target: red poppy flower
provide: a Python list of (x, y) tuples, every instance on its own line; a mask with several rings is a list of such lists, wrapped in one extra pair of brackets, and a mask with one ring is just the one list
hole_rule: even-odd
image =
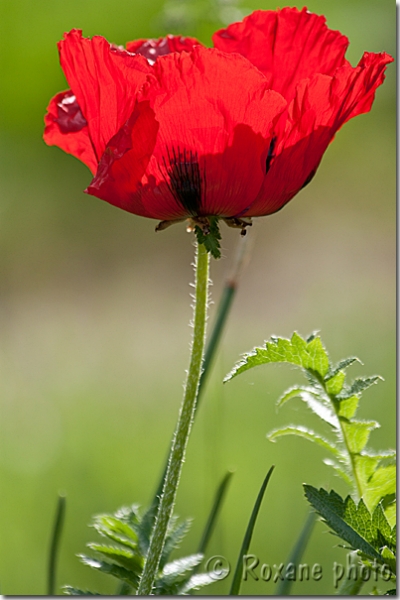
[(205, 48), (196, 39), (170, 36), (156, 40), (140, 40), (128, 43), (126, 49), (110, 45), (103, 37), (83, 38), (80, 31), (73, 30), (59, 43), (60, 61), (71, 89), (57, 95), (51, 100), (45, 119), (45, 141), (74, 155), (89, 167), (95, 176), (86, 191), (132, 213), (168, 222), (189, 218), (207, 234), (211, 217), (222, 218), (232, 225), (244, 228), (250, 217), (270, 214), (280, 209), (312, 179), (327, 147), (340, 127), (351, 118), (371, 109), (376, 88), (383, 82), (385, 66), (393, 60), (388, 54), (365, 54), (355, 68), (344, 57), (349, 42), (343, 35), (326, 27), (324, 17), (309, 13), (306, 9), (285, 8), (277, 11), (257, 11), (242, 21), (214, 34), (214, 48)]

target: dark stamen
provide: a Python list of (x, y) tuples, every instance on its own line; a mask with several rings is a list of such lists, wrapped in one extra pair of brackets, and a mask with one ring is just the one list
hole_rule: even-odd
[(271, 140), (266, 161), (266, 174), (267, 174), (271, 166), (272, 161), (275, 157), (274, 150), (276, 144), (277, 138), (276, 136), (273, 136)]
[(167, 184), (171, 192), (180, 204), (187, 210), (190, 215), (197, 215), (201, 206), (202, 192), (202, 179), (197, 154), (184, 148), (183, 152), (178, 148), (173, 147), (171, 151), (167, 148), (168, 160), (163, 157), (163, 162), (168, 178), (166, 178)]

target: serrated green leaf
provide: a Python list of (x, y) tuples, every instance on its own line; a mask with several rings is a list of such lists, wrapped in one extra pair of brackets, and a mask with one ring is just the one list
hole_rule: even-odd
[(377, 383), (383, 378), (379, 376), (372, 376), (368, 377), (359, 378), (355, 379), (350, 387), (345, 387), (342, 392), (338, 396), (339, 400), (348, 398), (354, 395), (359, 395), (366, 389)]
[(329, 369), (329, 358), (325, 349), (322, 344), (320, 337), (315, 337), (307, 346), (307, 350), (309, 354), (310, 358), (308, 367), (305, 367), (317, 372), (322, 378), (326, 375)]
[(359, 401), (359, 397), (354, 395), (346, 399), (340, 400), (339, 409), (338, 415), (347, 419), (351, 419), (355, 414), (358, 407)]
[(360, 360), (356, 357), (349, 357), (338, 362), (337, 365), (333, 366), (328, 372), (325, 377), (325, 381), (327, 382), (328, 381), (337, 374), (341, 371), (345, 370), (345, 369), (356, 361), (362, 364)]
[(387, 544), (391, 545), (391, 529), (385, 515), (381, 504), (378, 504), (375, 508), (372, 515), (372, 525), (380, 532), (384, 539)]
[[(197, 574), (192, 576), (179, 590), (179, 595), (185, 595), (189, 593), (202, 588), (215, 582), (215, 579), (207, 573), (203, 573), (201, 574)], [(221, 572), (221, 579), (228, 575), (228, 570), (226, 570), (226, 574), (223, 572)]]
[(368, 441), (371, 431), (381, 426), (375, 421), (358, 421), (354, 420), (350, 421), (340, 417), (343, 432), (346, 439), (346, 443), (349, 450), (352, 454), (358, 454), (364, 449)]
[(392, 529), (391, 536), (391, 542), (392, 546), (396, 547), (396, 531), (397, 527), (395, 523)]
[(322, 388), (319, 389), (308, 386), (298, 386), (287, 390), (277, 403), (278, 407), (279, 407), (290, 399), (297, 397), (307, 404), (308, 407), (318, 416), (323, 420), (335, 428), (339, 428), (339, 423), (337, 418), (330, 407), (326, 404), (326, 399), (322, 396), (323, 392)]
[(108, 515), (100, 515), (95, 517), (93, 527), (97, 530), (99, 534), (123, 545), (135, 550), (137, 549), (137, 543), (138, 537), (136, 532), (128, 524), (123, 522), (118, 518)]
[(224, 382), (249, 369), (263, 364), (284, 362), (308, 369), (323, 377), (329, 369), (329, 360), (325, 350), (319, 337), (314, 338), (311, 342), (307, 343), (304, 339), (295, 332), (290, 340), (283, 338), (278, 338), (272, 337), (270, 342), (266, 342), (265, 348), (256, 348), (250, 353), (245, 355), (241, 361), (235, 365), (231, 372), (225, 377)]
[[(366, 555), (382, 563), (382, 558), (379, 553), (369, 541), (371, 533), (371, 517), (362, 500), (360, 500), (359, 506), (355, 507), (354, 501), (348, 496), (345, 501), (336, 493), (332, 491), (329, 493), (322, 489), (318, 490), (308, 485), (304, 485), (305, 493), (308, 500), (313, 507), (323, 518), (329, 527), (340, 537), (344, 540), (355, 550), (360, 550)], [(360, 532), (354, 527), (360, 527)]]
[(75, 588), (71, 586), (64, 586), (63, 589), (65, 594), (68, 595), (81, 595), (85, 596), (98, 595), (102, 595), (99, 593), (95, 592), (91, 592), (87, 590), (83, 591), (77, 588)]
[(129, 584), (129, 585), (136, 586), (138, 582), (138, 576), (131, 571), (123, 567), (119, 566), (100, 560), (84, 555), (78, 555), (81, 560), (84, 564), (101, 572), (107, 574), (114, 576), (116, 578)]
[(316, 443), (325, 449), (328, 450), (338, 458), (341, 458), (342, 456), (339, 450), (330, 442), (326, 439), (320, 436), (311, 430), (306, 428), (302, 426), (288, 426), (276, 429), (267, 434), (267, 438), (271, 441), (274, 441), (278, 438), (287, 435), (295, 435), (299, 437), (302, 437)]
[(187, 519), (178, 525), (175, 520), (171, 529), (171, 526), (168, 533), (160, 562), (160, 568), (162, 569), (167, 562), (169, 556), (174, 549), (178, 548), (181, 542), (189, 530), (191, 524), (191, 520)]
[(199, 244), (204, 244), (206, 249), (213, 257), (217, 259), (221, 257), (220, 246), (221, 235), (219, 230), (218, 219), (215, 217), (209, 217), (209, 224), (208, 233), (204, 233), (202, 229), (197, 224), (195, 227), (195, 233)]
[(339, 394), (343, 387), (345, 379), (345, 373), (342, 371), (340, 371), (332, 377), (327, 380), (325, 384), (326, 390), (328, 394), (335, 395)]
[(87, 543), (89, 548), (101, 554), (107, 558), (112, 559), (120, 565), (128, 569), (132, 570), (139, 575), (141, 573), (143, 566), (143, 558), (128, 550), (110, 546), (106, 546), (95, 543)]
[(382, 556), (385, 562), (389, 567), (393, 574), (397, 573), (396, 572), (396, 557), (392, 550), (386, 546), (384, 546), (381, 551)]
[(363, 496), (368, 506), (372, 508), (380, 502), (382, 498), (396, 493), (396, 468), (393, 464), (388, 466), (376, 469), (375, 471), (369, 479), (364, 491)]
[(296, 386), (291, 388), (290, 388), (284, 392), (282, 396), (278, 399), (277, 404), (278, 407), (280, 407), (289, 400), (294, 398), (301, 397), (301, 394), (304, 392), (314, 393), (314, 389), (310, 387), (300, 386)]
[(200, 564), (203, 559), (203, 554), (194, 554), (173, 561), (169, 563), (163, 568), (162, 573), (162, 578), (165, 580), (169, 579), (174, 580), (184, 575), (186, 576), (192, 569)]
[(391, 541), (392, 539), (392, 545), (396, 545), (396, 519), (397, 515), (396, 506), (396, 501), (394, 501), (386, 506), (384, 510), (385, 510), (385, 515), (391, 527), (392, 526), (393, 527)]

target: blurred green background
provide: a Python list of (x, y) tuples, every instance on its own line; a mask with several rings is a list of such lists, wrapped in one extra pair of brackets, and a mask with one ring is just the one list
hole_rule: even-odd
[[(8, 595), (45, 594), (45, 572), (50, 533), (58, 490), (67, 494), (67, 516), (61, 550), (58, 583), (113, 593), (115, 583), (81, 565), (76, 557), (96, 533), (87, 527), (92, 515), (134, 502), (148, 503), (154, 491), (177, 416), (188, 359), (190, 335), (193, 240), (180, 225), (155, 235), (155, 222), (126, 213), (81, 192), (92, 179), (85, 166), (58, 149), (46, 147), (42, 140), (43, 116), (50, 97), (67, 86), (58, 63), (56, 43), (71, 27), (82, 28), (86, 36), (99, 34), (116, 43), (173, 32), (193, 35), (209, 45), (212, 31), (256, 8), (276, 9), (276, 2), (163, 2), (159, 0), (40, 0), (0, 0), (1, 54), (1, 253), (1, 322), (0, 533), (0, 592)], [(276, 413), (275, 401), (286, 388), (300, 380), (301, 374), (281, 366), (253, 370), (223, 387), (221, 380), (241, 355), (274, 334), (288, 337), (295, 329), (304, 335), (319, 329), (334, 361), (356, 353), (365, 365), (352, 368), (351, 375), (380, 373), (386, 380), (364, 394), (359, 416), (378, 419), (383, 426), (370, 437), (374, 449), (395, 445), (395, 66), (389, 65), (385, 84), (379, 90), (371, 113), (348, 122), (326, 153), (315, 179), (281, 213), (257, 221), (249, 233), (253, 240), (252, 259), (244, 272), (222, 344), (195, 423), (175, 512), (195, 519), (181, 552), (194, 552), (217, 485), (228, 468), (236, 471), (208, 554), (223, 554), (234, 563), (252, 506), (264, 476), (271, 464), (276, 464), (250, 549), (268, 564), (283, 562), (307, 514), (301, 482), (348, 491), (322, 462), (323, 452), (302, 440), (286, 438), (273, 445), (264, 438), (267, 430), (292, 421), (319, 427), (298, 401)], [(308, 9), (327, 16), (328, 26), (347, 35), (351, 42), (347, 57), (356, 65), (364, 50), (395, 54), (395, 3), (391, 0), (309, 0)], [(323, 579), (294, 585), (296, 595), (333, 593), (332, 563), (345, 561), (345, 552), (318, 522), (303, 561), (323, 564)], [(217, 303), (240, 238), (223, 224), (223, 259), (212, 264), (212, 300)], [(246, 582), (241, 591), (248, 594), (273, 594), (274, 583)], [(228, 592), (227, 580), (208, 590), (216, 595)], [(210, 326), (216, 311), (211, 305)]]

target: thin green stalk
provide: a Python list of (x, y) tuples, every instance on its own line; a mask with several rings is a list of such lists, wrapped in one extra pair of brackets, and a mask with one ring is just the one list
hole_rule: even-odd
[[(240, 239), (233, 265), (232, 271), (225, 284), (218, 307), (215, 322), (206, 346), (202, 372), (200, 378), (197, 400), (195, 410), (196, 412), (199, 405), (201, 396), (214, 358), (230, 311), (237, 288), (240, 274), (245, 265), (249, 261), (250, 247), (250, 235)], [(150, 519), (154, 517), (164, 485), (168, 465), (169, 455), (168, 456), (162, 474), (157, 486), (147, 517)]]
[(56, 575), (56, 570), (57, 558), (60, 542), (65, 513), (65, 507), (66, 501), (65, 496), (59, 495), (58, 500), (55, 518), (53, 526), (49, 555), (48, 570), (48, 576), (47, 595), (52, 596), (54, 595)]
[(165, 542), (168, 525), (172, 514), (189, 436), (194, 415), (203, 358), (207, 309), (209, 274), (209, 256), (203, 244), (198, 244), (197, 250), (193, 339), (190, 362), (184, 396), (170, 453), (164, 487), (159, 506), (140, 583), (136, 595), (151, 595)]

